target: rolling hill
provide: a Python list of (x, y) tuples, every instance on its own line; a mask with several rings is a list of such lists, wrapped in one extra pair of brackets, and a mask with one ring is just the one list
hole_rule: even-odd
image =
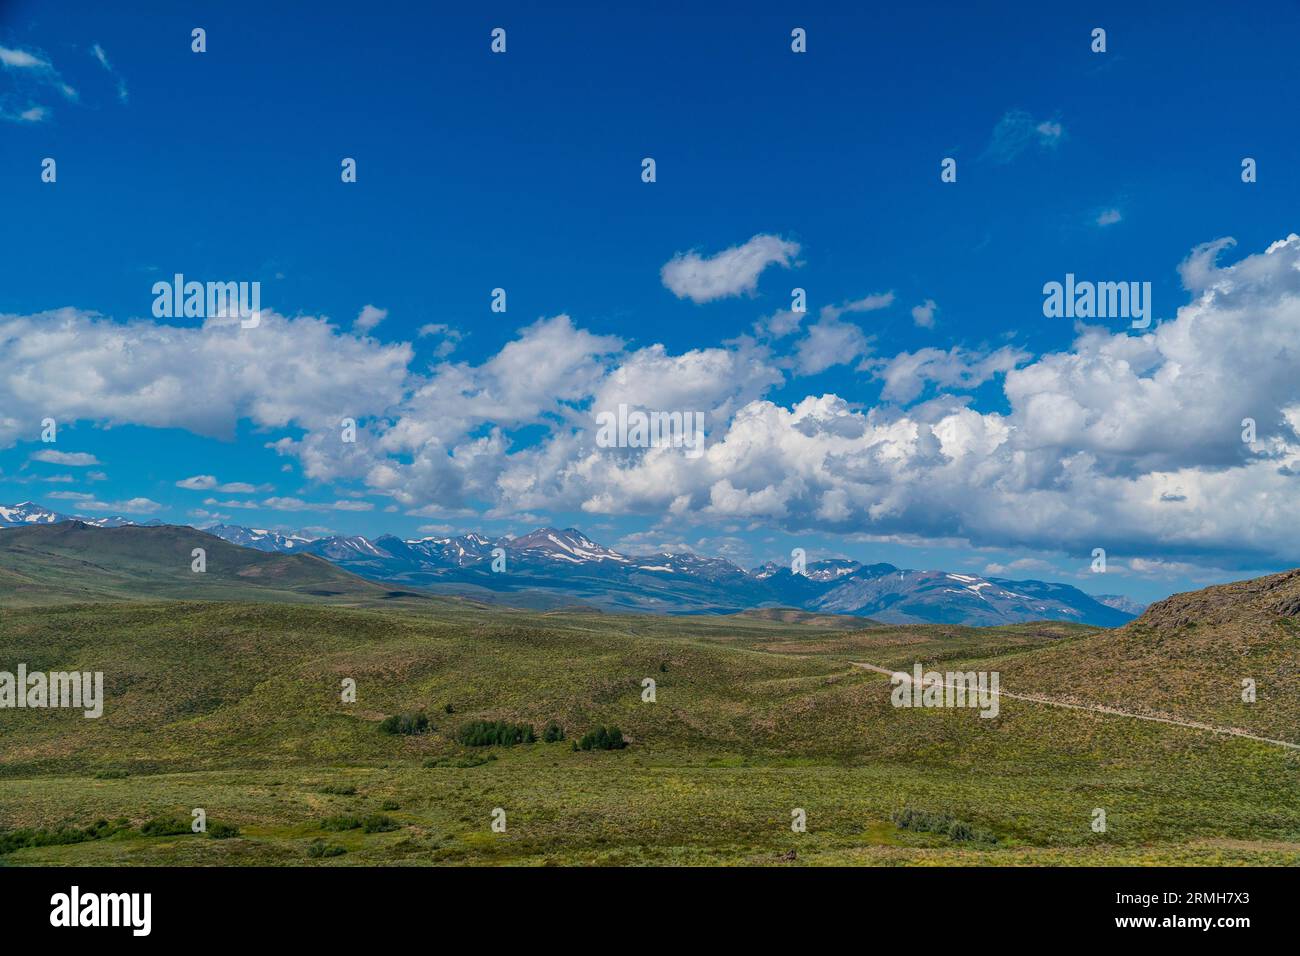
[[(98, 818), (127, 820), (131, 830), (73, 845), (30, 846), (3, 855), (11, 864), (303, 864), (322, 839), (339, 850), (327, 863), (780, 863), (899, 864), (1300, 863), (1300, 753), (1193, 729), (1009, 698), (992, 720), (971, 709), (894, 707), (888, 678), (853, 664), (999, 670), (1004, 690), (1139, 707), (1150, 688), (1194, 682), (1199, 696), (1164, 700), (1170, 706), (1220, 699), (1225, 668), (1241, 663), (1264, 679), (1248, 726), (1296, 740), (1300, 727), (1274, 680), (1294, 675), (1295, 637), (1287, 616), (1297, 593), (1294, 575), (1222, 592), (1181, 595), (1114, 633), (1058, 622), (987, 628), (879, 624), (846, 630), (783, 612), (704, 617), (614, 616), (562, 610), (540, 614), (439, 602), (421, 614), (273, 602), (128, 602), (0, 609), (0, 658), (37, 668), (103, 671), (106, 707), (97, 721), (69, 711), (5, 710), (0, 750), (0, 834), (25, 827), (88, 826)], [(459, 729), (478, 720), (563, 725), (566, 741), (483, 748), (462, 744)], [(195, 805), (240, 833), (230, 840), (149, 836), (140, 829), (149, 819), (187, 817)], [(621, 727), (629, 748), (603, 753), (574, 750), (573, 739), (606, 724)], [(384, 717), (422, 711), (431, 719), (429, 731), (412, 737), (381, 733)], [(388, 821), (380, 832), (331, 829), (333, 821), (379, 814)], [(955, 823), (936, 833), (899, 824), (902, 809)], [(500, 806), (510, 815), (506, 835), (489, 831), (490, 812)], [(791, 807), (807, 810), (808, 833), (790, 831)], [(1089, 827), (1096, 807), (1108, 812), (1105, 834)], [(357, 702), (343, 701), (339, 686), (356, 681)], [(643, 696), (646, 677), (656, 683), (653, 702)]]
[[(1300, 743), (1300, 569), (1175, 595), (1150, 606), (1143, 615), (1123, 628), (1091, 634), (1003, 662), (1004, 680), (1065, 699), (1080, 700), (1154, 714), (1168, 714), (1239, 728)], [(1256, 701), (1243, 701), (1243, 680), (1254, 681)]]
[[(38, 605), (84, 601), (164, 599), (217, 600), (264, 600), (345, 604), (427, 601), (429, 596), (390, 589), (358, 577), (318, 557), (263, 552), (236, 546), (192, 528), (165, 525), (98, 528), (74, 520), (12, 528), (0, 534), (0, 603), (11, 606)], [(194, 549), (206, 551), (206, 572), (191, 571)]]

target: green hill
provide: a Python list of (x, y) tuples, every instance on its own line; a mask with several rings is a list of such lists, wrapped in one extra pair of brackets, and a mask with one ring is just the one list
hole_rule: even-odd
[[(429, 599), (411, 591), (395, 591), (364, 580), (314, 556), (273, 554), (239, 547), (192, 528), (176, 526), (131, 526), (100, 528), (73, 521), (50, 525), (34, 525), (0, 531), (0, 605), (27, 606), (92, 601), (162, 599), (272, 601), (343, 604), (411, 603)], [(192, 553), (197, 547), (206, 551), (206, 572), (192, 571)]]
[[(126, 818), (131, 830), (74, 844), (20, 848), (0, 856), (10, 863), (149, 864), (303, 864), (317, 839), (346, 851), (327, 863), (774, 863), (791, 858), (812, 863), (1300, 863), (1300, 754), (1250, 741), (1008, 699), (995, 720), (968, 709), (900, 709), (891, 705), (889, 679), (849, 663), (945, 662), (945, 670), (985, 662), (1005, 670), (1003, 688), (1017, 690), (1026, 663), (1096, 640), (1090, 629), (1048, 624), (1005, 628), (877, 627), (848, 632), (782, 621), (500, 611), (450, 604), (397, 612), (273, 603), (104, 603), (0, 610), (0, 668), (103, 670), (106, 700), (103, 718), (91, 721), (67, 710), (0, 711), (0, 841), (24, 828), (88, 827), (98, 819)], [(459, 729), (479, 720), (564, 726), (566, 740), (506, 747), (466, 747)], [(241, 831), (231, 840), (146, 835), (139, 828), (159, 816), (187, 819), (192, 806)], [(599, 726), (618, 726), (630, 745), (611, 752), (573, 750), (572, 741)], [(433, 725), (427, 733), (406, 737), (381, 732), (384, 717), (422, 711)], [(391, 830), (330, 829), (329, 818), (389, 816)], [(904, 808), (944, 823), (941, 831), (899, 820)], [(507, 833), (489, 830), (496, 806), (509, 813)], [(793, 807), (807, 811), (808, 832), (790, 830)], [(1107, 833), (1089, 827), (1096, 807), (1107, 810)], [(356, 703), (340, 699), (344, 679), (356, 681)], [(656, 681), (654, 703), (643, 700), (644, 679)]]
[[(1123, 628), (1092, 633), (999, 663), (1007, 689), (1014, 685), (1064, 699), (1103, 704), (1132, 711), (1169, 715), (1247, 730), (1258, 735), (1300, 742), (1300, 570), (1178, 594), (1152, 605), (1141, 617)], [(1242, 695), (1244, 679), (1254, 681), (1256, 701), (1245, 702)]]

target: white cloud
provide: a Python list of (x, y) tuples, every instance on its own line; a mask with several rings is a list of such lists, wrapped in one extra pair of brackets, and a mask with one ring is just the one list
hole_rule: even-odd
[(122, 501), (110, 502), (100, 501), (90, 494), (75, 492), (51, 492), (46, 496), (55, 499), (75, 501), (75, 509), (83, 511), (106, 512), (125, 514), (150, 514), (163, 510), (165, 506), (148, 498), (136, 497)]
[(1025, 110), (1013, 109), (1004, 114), (994, 129), (991, 140), (983, 155), (1000, 164), (1009, 163), (1027, 149), (1035, 144), (1044, 149), (1054, 148), (1064, 137), (1066, 131), (1058, 120), (1037, 121)]
[(379, 308), (371, 304), (367, 304), (362, 309), (353, 323), (354, 330), (364, 334), (372, 330), (388, 316), (388, 310)]
[(819, 314), (822, 319), (836, 319), (845, 314), (880, 310), (889, 307), (895, 300), (894, 292), (890, 292), (869, 295), (857, 300), (846, 301), (837, 305), (827, 305), (822, 307)]
[(1019, 558), (1006, 564), (996, 563), (988, 563), (984, 569), (983, 574), (987, 576), (999, 577), (1009, 573), (1017, 574), (1034, 573), (1061, 574), (1051, 562), (1035, 558)]
[(8, 48), (0, 46), (0, 64), (7, 68), (14, 69), (49, 70), (51, 66), (50, 62), (30, 52), (14, 48)]
[(91, 453), (69, 453), (50, 449), (37, 451), (30, 456), (31, 460), (74, 467), (85, 467), (100, 464), (99, 460)]
[(20, 423), (50, 416), (62, 421), (88, 421), (103, 425), (135, 424), (163, 428), (182, 428), (205, 436), (229, 438), (242, 418), (264, 428), (336, 428), (343, 417), (363, 418), (395, 406), (404, 394), (412, 351), (407, 344), (384, 345), (338, 332), (326, 320), (309, 317), (285, 318), (264, 308), (257, 329), (242, 329), (237, 321), (209, 319), (201, 325), (168, 325), (139, 320), (119, 324), (72, 308), (30, 316), (0, 315), (0, 422), (0, 447), (12, 443), (23, 433)]
[(935, 314), (937, 310), (937, 305), (933, 299), (926, 299), (922, 304), (915, 306), (911, 309), (911, 315), (916, 326), (924, 328), (933, 328), (935, 323)]
[(1119, 209), (1111, 208), (1102, 211), (1096, 218), (1096, 224), (1103, 227), (1117, 223), (1123, 219)]
[(213, 475), (197, 475), (175, 482), (177, 487), (193, 490), (215, 490), (222, 493), (233, 494), (247, 494), (259, 491), (271, 490), (271, 486), (267, 485), (258, 486), (245, 482), (232, 482), (220, 483)]
[(799, 244), (770, 234), (758, 234), (742, 245), (731, 247), (710, 257), (702, 257), (694, 251), (678, 253), (661, 268), (662, 283), (679, 298), (688, 298), (697, 304), (756, 291), (758, 276), (770, 265), (777, 264), (788, 268), (800, 249)]
[[(537, 321), (483, 363), (442, 363), (423, 376), (410, 373), (411, 348), (338, 333), (321, 320), (265, 317), (260, 330), (119, 324), (68, 310), (32, 317), (0, 316), (0, 437), (11, 443), (26, 433), (19, 424), (43, 418), (186, 428), (206, 434), (230, 434), (241, 418), (271, 432), (271, 447), (295, 460), (308, 480), (356, 489), (433, 518), (563, 512), (669, 516), (673, 527), (743, 523), (907, 541), (967, 541), (982, 547), (1087, 555), (1102, 546), (1117, 560), (1294, 563), (1300, 498), (1300, 235), (1225, 267), (1218, 262), (1230, 239), (1198, 246), (1179, 267), (1189, 300), (1146, 332), (1080, 326), (1070, 347), (1033, 358), (1010, 346), (991, 351), (925, 349), (861, 363), (884, 382), (882, 405), (865, 408), (830, 393), (777, 404), (767, 396), (786, 383), (781, 365), (814, 371), (868, 347), (861, 329), (839, 318), (822, 318), (783, 356), (749, 338), (675, 355), (659, 344), (628, 350), (623, 340), (578, 328), (566, 315)], [(707, 411), (708, 446), (694, 461), (671, 448), (605, 449), (594, 444), (593, 411), (600, 403)], [(997, 410), (979, 411), (960, 393), (1005, 375)], [(276, 497), (245, 506), (326, 511), (355, 504)], [(341, 443), (337, 423), (344, 414), (362, 423), (356, 444)], [(1242, 444), (1240, 421), (1249, 416), (1259, 424), (1255, 445)], [(936, 396), (905, 409), (931, 384)], [(208, 499), (207, 505), (233, 509), (246, 504)], [(276, 438), (276, 430), (291, 427), (302, 434)]]
[(91, 49), (91, 54), (115, 81), (118, 98), (122, 103), (126, 103), (129, 98), (129, 93), (125, 81), (117, 71), (113, 68), (105, 51), (97, 42)]
[(872, 363), (877, 375), (886, 382), (881, 396), (888, 401), (907, 403), (918, 397), (929, 382), (945, 389), (968, 390), (978, 387), (997, 374), (1005, 373), (1031, 359), (1030, 353), (1008, 346), (992, 352), (973, 352), (957, 347), (947, 350), (928, 348), (909, 353), (900, 353), (889, 360)]
[(441, 359), (446, 358), (456, 349), (464, 337), (462, 332), (444, 323), (430, 323), (420, 326), (417, 335), (422, 338), (431, 337), (440, 339), (434, 350), (435, 357)]
[(74, 102), (80, 99), (77, 90), (64, 81), (49, 59), (43, 55), (20, 49), (0, 46), (0, 64), (12, 79), (12, 89), (0, 95), (0, 120), (18, 123), (39, 123), (48, 118), (51, 113), (46, 106), (35, 102), (35, 98), (48, 87), (58, 92), (64, 99)]
[(869, 346), (868, 339), (859, 326), (850, 322), (844, 322), (832, 317), (823, 317), (807, 329), (806, 335), (796, 344), (795, 369), (802, 375), (816, 374), (836, 365), (851, 363), (867, 353)]

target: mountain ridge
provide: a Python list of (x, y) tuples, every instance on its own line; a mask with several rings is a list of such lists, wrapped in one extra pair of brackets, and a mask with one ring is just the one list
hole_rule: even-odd
[[(886, 563), (870, 564), (839, 558), (808, 562), (801, 574), (771, 561), (750, 571), (724, 558), (701, 556), (691, 552), (626, 555), (594, 541), (577, 529), (544, 527), (523, 535), (493, 538), (479, 533), (409, 539), (386, 533), (372, 540), (360, 535), (312, 536), (217, 523), (200, 530), (233, 545), (265, 553), (314, 556), (365, 579), (385, 584), (509, 603), (527, 591), (552, 595), (548, 600), (573, 599), (607, 611), (729, 614), (779, 606), (811, 613), (866, 617), (892, 624), (923, 623), (986, 626), (1042, 620), (1056, 620), (1109, 627), (1122, 626), (1135, 616), (1126, 608), (1111, 606), (1070, 585), (1038, 581), (1019, 581), (937, 570), (902, 569)], [(0, 508), (0, 529), (82, 520), (27, 502)], [(128, 518), (115, 517), (82, 522), (93, 527), (119, 527), (137, 524)]]

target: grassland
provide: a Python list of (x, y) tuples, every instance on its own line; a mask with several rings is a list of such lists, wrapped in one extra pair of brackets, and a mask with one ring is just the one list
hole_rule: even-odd
[[(1117, 633), (1052, 624), (983, 629), (938, 626), (837, 628), (779, 617), (677, 618), (488, 610), (448, 601), (374, 610), (264, 603), (144, 602), (0, 610), (0, 663), (21, 660), (31, 669), (103, 670), (107, 704), (99, 721), (60, 711), (0, 710), (0, 828), (84, 826), (123, 817), (132, 829), (76, 845), (28, 847), (0, 856), (0, 864), (104, 864), (903, 864), (1300, 863), (1300, 753), (1197, 731), (1004, 699), (996, 720), (970, 710), (894, 709), (888, 680), (851, 663), (1001, 669), (1004, 690), (1045, 691), (1026, 682), (1060, 674), (1039, 660), (1095, 660)], [(466, 748), (454, 742), (455, 729), (473, 719), (562, 723), (570, 740), (508, 747)], [(238, 837), (143, 836), (139, 825), (160, 815), (187, 818), (194, 807), (240, 830)], [(895, 826), (892, 814), (904, 808), (952, 816), (984, 836), (975, 841)], [(1298, 739), (1289, 704), (1261, 695), (1248, 724)], [(619, 725), (631, 745), (622, 751), (574, 752), (569, 742), (595, 725)], [(384, 716), (421, 709), (430, 716), (433, 732), (404, 738), (379, 732)], [(328, 816), (382, 814), (397, 825), (388, 833), (322, 829)], [(1154, 679), (1136, 659), (1096, 691), (1097, 700)], [(1211, 692), (1183, 702), (1202, 720), (1220, 703)], [(316, 840), (346, 852), (322, 859), (308, 856)], [(807, 833), (791, 832), (792, 809), (807, 811)], [(339, 699), (345, 677), (357, 682), (356, 704)], [(490, 830), (491, 812), (506, 810), (506, 833)], [(1107, 812), (1105, 834), (1089, 827), (1098, 806)], [(656, 680), (656, 702), (641, 700), (645, 677)], [(1293, 636), (1271, 635), (1286, 654)]]

